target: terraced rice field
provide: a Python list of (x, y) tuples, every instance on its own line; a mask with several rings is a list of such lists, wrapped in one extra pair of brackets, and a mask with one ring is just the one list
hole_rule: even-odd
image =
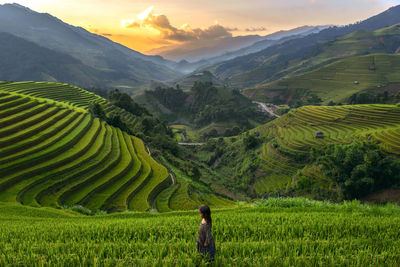
[[(102, 210), (111, 212), (129, 210), (143, 211), (154, 209), (161, 211), (170, 211), (175, 209), (169, 203), (179, 184), (172, 185), (172, 179), (167, 169), (152, 158), (141, 140), (90, 116), (86, 109), (92, 101), (97, 101), (107, 108), (125, 115), (122, 118), (128, 121), (134, 118), (111, 104), (102, 98), (78, 88), (64, 84), (21, 82), (22, 83), (0, 84), (0, 201), (20, 203), (33, 206), (68, 207), (79, 205), (86, 207), (93, 211)], [(197, 203), (191, 209), (195, 208), (201, 203)], [(215, 202), (222, 202), (218, 197)]]
[[(250, 89), (244, 93), (249, 96), (262, 99), (264, 95), (268, 95), (269, 90), (284, 89), (309, 89), (323, 100), (323, 104), (332, 101), (337, 102), (347, 102), (348, 97), (356, 93), (379, 88), (387, 85), (391, 83), (400, 83), (400, 56), (397, 54), (373, 54), (371, 55), (359, 56), (347, 58), (324, 66), (318, 69), (301, 75), (286, 77), (274, 82), (261, 85), (260, 88)], [(374, 70), (369, 69), (374, 66)]]
[[(333, 143), (350, 143), (355, 140), (364, 139), (376, 140), (387, 152), (397, 155), (400, 155), (400, 107), (392, 105), (354, 105), (352, 106), (306, 106), (292, 111), (268, 124), (261, 126), (257, 129), (263, 136), (274, 139), (280, 149), (290, 152), (303, 153), (307, 153), (312, 146), (322, 146)], [(293, 176), (301, 166), (297, 166), (287, 157), (280, 153), (273, 147), (271, 142), (264, 144), (263, 151), (261, 156), (262, 160), (261, 166), (265, 169), (266, 175), (265, 179), (258, 179), (255, 184), (255, 189), (257, 193), (261, 193), (275, 190), (285, 188), (288, 182), (291, 182)], [(323, 131), (324, 138), (316, 138), (316, 131)]]
[(17, 83), (0, 84), (0, 90), (2, 91), (9, 92), (23, 96), (29, 96), (41, 102), (51, 103), (58, 106), (76, 110), (83, 113), (87, 113), (90, 102), (96, 102), (100, 104), (106, 114), (111, 113), (115, 115), (119, 115), (122, 121), (126, 124), (132, 126), (136, 124), (137, 117), (112, 104), (105, 99), (97, 95), (77, 87), (65, 84), (46, 82), (15, 82)]
[(92, 118), (89, 114), (47, 103), (38, 102), (36, 99), (2, 91), (0, 98), (0, 178), (0, 201), (11, 202), (15, 201), (34, 206), (50, 206), (54, 207), (80, 205), (87, 207), (92, 210), (148, 210), (156, 195), (171, 182), (166, 168), (154, 161), (148, 154), (141, 140), (110, 126), (96, 118)]
[(26, 95), (37, 98), (39, 100), (44, 98), (49, 103), (49, 99), (54, 100), (60, 102), (57, 104), (67, 104), (76, 107), (87, 108), (92, 101), (96, 101), (102, 103), (106, 103), (105, 99), (97, 95), (77, 87), (66, 84), (55, 83), (47, 82), (19, 82), (3, 84), (0, 84), (0, 90), (3, 91)]

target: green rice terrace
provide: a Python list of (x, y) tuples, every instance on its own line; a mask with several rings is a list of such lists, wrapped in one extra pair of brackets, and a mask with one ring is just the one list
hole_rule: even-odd
[[(166, 168), (151, 157), (143, 141), (89, 115), (86, 109), (92, 101), (100, 102), (108, 108), (117, 109), (104, 99), (79, 88), (64, 84), (48, 83), (21, 82), (17, 83), (0, 84), (0, 202), (17, 202), (36, 207), (44, 206), (60, 208), (82, 206), (93, 211), (101, 210), (111, 212), (128, 210), (143, 211), (154, 209), (162, 212), (182, 208), (176, 205), (171, 206), (177, 197), (180, 201), (188, 201), (193, 204), (188, 209), (194, 209), (202, 203), (202, 199), (193, 200), (187, 188), (183, 189), (171, 176)], [(231, 206), (232, 202), (215, 196), (208, 203), (211, 207)]]
[[(400, 245), (400, 211), (397, 205), (382, 206), (362, 205), (358, 202), (346, 202), (342, 204), (335, 204), (299, 199), (269, 199), (250, 206), (239, 206), (234, 209), (220, 209), (212, 211), (213, 221), (213, 230), (217, 251), (214, 266), (399, 266), (400, 260), (398, 249)], [(210, 266), (207, 262), (199, 257), (196, 252), (196, 236), (200, 219), (197, 211), (188, 211), (161, 213), (126, 212), (103, 215), (87, 216), (71, 211), (32, 207), (0, 202), (0, 265), (5, 266), (139, 266)]]
[[(300, 199), (268, 199), (252, 203), (234, 202), (212, 194), (202, 195), (190, 191), (189, 178), (161, 156), (161, 164), (149, 155), (148, 149), (142, 141), (90, 115), (87, 108), (92, 101), (97, 101), (111, 109), (116, 109), (104, 99), (75, 87), (63, 84), (27, 82), (27, 83), (0, 84), (0, 265), (57, 266), (95, 265), (110, 266), (205, 266), (210, 264), (196, 254), (196, 235), (200, 219), (196, 208), (204, 202), (213, 208), (213, 229), (217, 250), (215, 266), (399, 266), (400, 208), (390, 203), (385, 206), (364, 205), (356, 201), (337, 204)], [(263, 146), (263, 167), (269, 172), (265, 178), (256, 182), (256, 188), (261, 192), (284, 186), (301, 166), (288, 156), (289, 152), (308, 153), (309, 147), (338, 142), (350, 142), (355, 138), (371, 138), (379, 141), (382, 147), (394, 155), (400, 153), (400, 107), (386, 105), (359, 105), (334, 107), (308, 106), (295, 110), (257, 129), (268, 141)], [(324, 138), (315, 139), (315, 131), (323, 131)], [(154, 209), (160, 213), (145, 212)], [(168, 172), (173, 170), (175, 177)]]
[[(309, 153), (311, 147), (320, 147), (330, 144), (350, 143), (356, 140), (373, 140), (379, 143), (384, 150), (394, 155), (400, 155), (400, 107), (393, 105), (382, 105), (373, 104), (369, 105), (335, 106), (305, 106), (291, 111), (278, 119), (257, 128), (261, 135), (270, 141), (264, 143), (261, 155), (261, 166), (266, 175), (255, 182), (254, 188), (258, 194), (284, 188), (292, 181), (293, 176), (305, 166), (293, 158), (293, 154), (302, 155)], [(310, 170), (308, 175), (319, 176)], [(323, 176), (317, 179), (324, 180)]]
[(328, 103), (329, 101), (340, 102), (344, 101), (353, 94), (368, 90), (379, 90), (383, 92), (384, 88), (392, 83), (398, 84), (400, 81), (400, 56), (397, 54), (375, 54), (371, 55), (360, 56), (347, 58), (324, 66), (316, 70), (301, 75), (284, 78), (274, 82), (264, 84), (255, 89), (251, 89), (245, 90), (245, 95), (251, 98), (257, 99), (262, 99), (269, 95), (275, 95), (286, 90), (290, 90), (289, 99), (293, 95), (294, 91), (307, 89), (321, 98), (324, 103)]

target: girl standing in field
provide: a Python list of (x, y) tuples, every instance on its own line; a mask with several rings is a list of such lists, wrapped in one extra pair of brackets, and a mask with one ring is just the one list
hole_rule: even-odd
[(215, 242), (211, 232), (212, 224), (211, 213), (210, 208), (206, 205), (202, 205), (199, 209), (199, 213), (202, 220), (199, 229), (197, 239), (197, 251), (203, 255), (203, 257), (208, 254), (210, 261), (214, 261), (214, 258), (216, 250), (215, 246)]

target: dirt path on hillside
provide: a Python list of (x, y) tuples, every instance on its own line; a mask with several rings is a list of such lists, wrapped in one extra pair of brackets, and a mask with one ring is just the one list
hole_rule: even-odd
[(273, 117), (281, 117), (278, 115), (274, 112), (278, 107), (275, 105), (269, 103), (265, 103), (254, 101), (252, 102), (256, 104), (257, 104), (262, 111), (268, 113)]
[(175, 179), (173, 174), (171, 173), (170, 172), (170, 176), (172, 180), (172, 185), (175, 184)]
[(179, 142), (178, 145), (191, 146), (202, 146), (206, 144), (207, 143), (187, 143)]

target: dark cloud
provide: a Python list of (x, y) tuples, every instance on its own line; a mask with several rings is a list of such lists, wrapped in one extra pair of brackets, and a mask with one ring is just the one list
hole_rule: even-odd
[(255, 32), (264, 31), (268, 30), (264, 27), (253, 27), (249, 28), (246, 28), (245, 31), (248, 32)]
[(106, 33), (102, 33), (101, 35), (109, 37), (113, 36), (113, 34)]

